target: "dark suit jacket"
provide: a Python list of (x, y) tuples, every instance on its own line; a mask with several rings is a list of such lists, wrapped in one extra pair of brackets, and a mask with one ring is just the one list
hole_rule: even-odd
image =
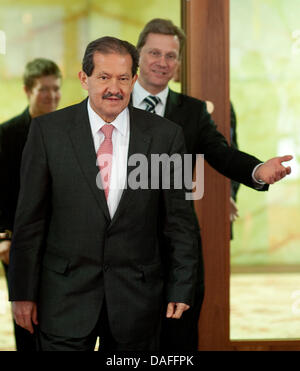
[(19, 190), (20, 182), (20, 169), (22, 154), (29, 130), (31, 119), (28, 106), (23, 113), (0, 125), (0, 169), (1, 173), (0, 182), (0, 231), (7, 229), (12, 230)]
[[(191, 303), (193, 295), (197, 257), (193, 209), (184, 197), (184, 190), (173, 189), (167, 190), (125, 189), (117, 210), (111, 221), (103, 191), (96, 187), (97, 168), (95, 151), (88, 118), (87, 101), (78, 104), (32, 120), (30, 133), (24, 150), (21, 171), (21, 187), (14, 229), (9, 269), (9, 283), (10, 301), (29, 300), (38, 302), (39, 320), (42, 331), (62, 336), (81, 337), (89, 334), (98, 320), (104, 296), (107, 304), (110, 327), (115, 338), (120, 342), (136, 341), (148, 337), (159, 323), (163, 299), (163, 284), (165, 279), (167, 300)], [(146, 155), (182, 153), (184, 146), (181, 128), (165, 119), (130, 107), (130, 134), (129, 155), (137, 153)], [(169, 241), (167, 254), (170, 262), (168, 276), (164, 278), (158, 238), (158, 218), (160, 214), (165, 215), (164, 234)]]
[[(231, 110), (230, 119), (230, 144), (233, 148), (238, 149), (237, 135), (236, 124), (237, 126), (236, 119), (236, 115), (232, 103), (230, 106)], [(236, 202), (237, 198), (237, 193), (239, 189), (240, 185), (241, 184), (235, 181), (231, 181), (231, 196)]]

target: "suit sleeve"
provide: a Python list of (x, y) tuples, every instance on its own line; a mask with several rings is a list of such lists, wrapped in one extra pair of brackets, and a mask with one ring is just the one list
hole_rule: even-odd
[(0, 232), (4, 231), (5, 230), (4, 221), (4, 183), (6, 174), (6, 170), (4, 166), (5, 163), (4, 158), (4, 151), (3, 144), (4, 140), (3, 135), (3, 130), (1, 124), (0, 126), (0, 170), (1, 174), (0, 181)]
[(9, 217), (8, 209), (9, 201), (9, 177), (10, 179), (9, 172), (9, 162), (6, 145), (5, 136), (5, 132), (2, 126), (0, 124), (0, 170), (1, 174), (0, 179), (0, 232), (6, 229), (12, 229), (11, 220)]
[[(165, 220), (164, 234), (166, 238), (164, 246), (166, 255), (167, 276), (166, 293), (168, 302), (181, 302), (192, 305), (193, 301), (198, 261), (198, 255), (196, 227), (197, 224), (196, 217), (191, 201), (187, 201), (185, 198), (186, 191), (183, 178), (184, 171), (183, 164), (183, 155), (185, 151), (184, 141), (182, 131), (178, 129), (173, 142), (169, 155), (178, 154), (182, 160), (182, 166), (172, 166), (170, 174), (171, 178), (170, 189), (163, 190), (166, 215)], [(175, 179), (179, 180), (180, 176), (182, 179), (182, 185), (181, 189), (177, 188), (173, 181)]]
[[(198, 144), (197, 153), (201, 154), (205, 153), (205, 158), (212, 167), (225, 176), (235, 181), (243, 184), (254, 189), (256, 187), (252, 178), (252, 172), (256, 165), (262, 162), (254, 156), (241, 151), (233, 147), (230, 147), (226, 139), (217, 129), (217, 127), (204, 106), (203, 106), (198, 118)], [(264, 186), (261, 190), (267, 190), (269, 186)]]
[(45, 231), (47, 224), (47, 213), (49, 205), (49, 184), (50, 180), (45, 149), (41, 130), (39, 126), (38, 119), (34, 119), (32, 122), (27, 142), (24, 149), (21, 166), (21, 184), (15, 220), (13, 237), (10, 255), (9, 274), (9, 297), (11, 301), (16, 301), (25, 300), (36, 301), (41, 258)]
[[(230, 105), (231, 109), (230, 122), (230, 131), (231, 147), (238, 149), (237, 135), (236, 128), (236, 122), (237, 124), (236, 116), (232, 102)], [(239, 189), (240, 185), (241, 184), (233, 180), (231, 180), (231, 196), (236, 202), (237, 197), (237, 193)]]

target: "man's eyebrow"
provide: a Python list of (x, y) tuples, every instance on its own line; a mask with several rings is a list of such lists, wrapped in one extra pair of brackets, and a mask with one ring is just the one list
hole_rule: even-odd
[(153, 51), (157, 51), (161, 52), (161, 49), (160, 49), (156, 47), (150, 47), (147, 49)]
[(99, 71), (97, 74), (98, 76), (101, 75), (105, 74), (106, 75), (111, 75), (107, 72), (103, 71)]

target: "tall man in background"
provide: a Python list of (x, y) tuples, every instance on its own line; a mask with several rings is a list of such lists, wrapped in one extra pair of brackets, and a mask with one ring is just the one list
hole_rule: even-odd
[[(173, 78), (180, 62), (180, 56), (185, 39), (183, 31), (168, 20), (160, 19), (154, 19), (147, 23), (139, 36), (137, 47), (140, 54), (140, 68), (139, 77), (133, 90), (132, 101), (134, 106), (163, 116), (180, 125), (183, 129), (188, 153), (195, 155), (202, 154), (208, 163), (219, 172), (229, 178), (252, 188), (263, 190), (268, 188), (266, 184), (272, 184), (291, 172), (289, 167), (285, 168), (281, 163), (292, 159), (288, 156), (274, 158), (264, 163), (256, 158), (229, 146), (223, 135), (217, 129), (210, 115), (207, 111), (205, 102), (173, 91), (168, 86), (169, 81)], [(198, 346), (198, 320), (204, 295), (204, 281), (203, 262), (201, 257), (198, 269), (198, 279), (194, 302), (194, 306), (188, 311), (184, 313), (180, 320), (164, 319), (161, 336), (161, 349), (172, 351), (196, 351)], [(200, 231), (198, 244), (200, 256), (202, 257)], [(195, 166), (196, 155), (193, 159)]]
[[(41, 58), (37, 58), (27, 64), (25, 70), (23, 78), (24, 84), (24, 90), (28, 100), (28, 105), (24, 112), (17, 116), (0, 125), (0, 169), (1, 173), (0, 180), (0, 258), (2, 261), (6, 275), (9, 262), (9, 253), (13, 229), (13, 225), (20, 185), (20, 167), (22, 154), (30, 127), (31, 120), (36, 117), (56, 110), (61, 97), (61, 80), (62, 76), (58, 66), (53, 61)], [(14, 326), (16, 345), (17, 351), (31, 351), (35, 350), (35, 340), (32, 335), (14, 322)]]

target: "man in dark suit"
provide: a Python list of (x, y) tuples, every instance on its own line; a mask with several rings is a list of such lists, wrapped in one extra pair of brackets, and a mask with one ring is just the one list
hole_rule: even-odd
[[(285, 168), (281, 162), (291, 160), (291, 156), (278, 157), (263, 163), (254, 157), (230, 147), (222, 134), (216, 130), (216, 126), (206, 108), (206, 103), (183, 94), (179, 94), (168, 88), (168, 84), (175, 74), (180, 62), (180, 55), (185, 38), (183, 31), (168, 20), (160, 19), (155, 19), (146, 24), (139, 37), (137, 47), (140, 54), (140, 68), (139, 77), (133, 91), (132, 102), (135, 107), (141, 108), (165, 117), (181, 126), (184, 134), (188, 154), (203, 154), (206, 161), (219, 172), (229, 178), (250, 187), (266, 191), (267, 185), (279, 180), (291, 171), (290, 167)], [(161, 349), (171, 351), (193, 351), (198, 349), (198, 320), (204, 295), (204, 280), (201, 242), (200, 237), (198, 243), (200, 257), (201, 257), (198, 269), (198, 281), (194, 299), (195, 305), (177, 321), (170, 319), (165, 319), (162, 328)], [(195, 165), (196, 157), (192, 157)]]
[[(58, 67), (54, 62), (47, 59), (39, 58), (30, 62), (26, 65), (23, 78), (24, 84), (24, 90), (27, 96), (29, 104), (23, 113), (0, 125), (0, 167), (1, 171), (0, 186), (0, 255), (6, 274), (9, 261), (9, 251), (13, 229), (13, 225), (20, 185), (20, 178), (19, 174), (22, 154), (30, 126), (31, 119), (40, 115), (48, 113), (56, 110), (60, 100), (61, 73)], [(14, 326), (16, 345), (17, 351), (31, 351), (35, 349), (35, 338), (14, 322)]]
[[(233, 180), (231, 180), (231, 184), (230, 205), (230, 223), (231, 221), (230, 227), (231, 241), (233, 238), (233, 223), (236, 219), (238, 216), (238, 209), (236, 204), (237, 200), (237, 194), (241, 184)], [(235, 111), (233, 106), (231, 102), (230, 107), (231, 110), (230, 115), (230, 144), (233, 148), (238, 149), (239, 149), (237, 139), (237, 128), (236, 130), (237, 123)]]
[[(231, 239), (233, 239), (233, 223), (236, 219), (238, 216), (238, 209), (236, 204), (237, 198), (237, 194), (241, 184), (231, 179), (230, 205), (230, 225)], [(238, 149), (239, 149), (237, 139), (237, 132), (236, 128), (237, 122), (235, 111), (232, 103), (230, 103), (230, 144), (233, 148)], [(207, 101), (206, 104), (208, 113), (212, 114), (214, 110), (214, 106), (212, 102)]]
[[(83, 61), (83, 69), (79, 74), (82, 87), (88, 91), (89, 97), (81, 103), (33, 120), (23, 155), (21, 170), (21, 187), (15, 221), (9, 268), (9, 293), (17, 323), (32, 333), (36, 325), (41, 350), (94, 350), (96, 336), (100, 334), (100, 350), (157, 350), (164, 293), (168, 302), (166, 317), (179, 318), (192, 304), (198, 254), (196, 243), (195, 215), (191, 204), (185, 200), (185, 188), (178, 189), (171, 180), (169, 189), (160, 184), (158, 188), (133, 187), (134, 156), (149, 160), (154, 154), (183, 155), (184, 141), (181, 128), (165, 119), (128, 106), (133, 86), (137, 78), (138, 54), (134, 46), (124, 41), (105, 36), (92, 42), (87, 47)], [(158, 238), (158, 219), (164, 223), (163, 233), (169, 242), (164, 255), (168, 257), (168, 272), (164, 270)], [(171, 167), (170, 180), (180, 167)], [(146, 180), (151, 178), (150, 167), (146, 168)]]

